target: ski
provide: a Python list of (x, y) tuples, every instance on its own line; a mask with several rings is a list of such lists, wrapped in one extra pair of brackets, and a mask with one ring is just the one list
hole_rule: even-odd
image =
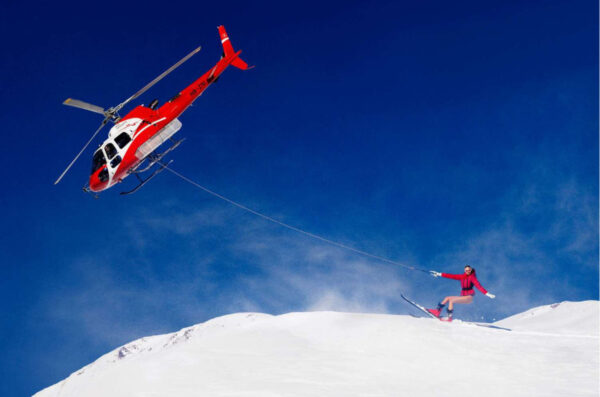
[(440, 319), (429, 312), (424, 307), (413, 301), (409, 299), (402, 294), (401, 293), (401, 297), (407, 302), (416, 308), (420, 310), (424, 313), (428, 315), (429, 317), (434, 318), (439, 320)]
[(494, 325), (493, 324), (483, 323), (475, 323), (465, 322), (468, 324), (473, 324), (477, 326), (482, 327), (488, 328), (501, 330), (508, 331), (512, 331), (511, 329)]
[[(451, 322), (451, 320), (447, 318), (437, 317), (432, 314), (428, 312), (426, 308), (413, 301), (401, 294), (401, 296), (404, 300), (430, 317), (438, 320), (444, 322)], [(456, 322), (464, 324), (471, 325), (488, 328), (502, 330), (507, 331), (511, 331), (511, 329), (490, 324), (485, 323), (467, 322), (460, 320), (456, 320)]]

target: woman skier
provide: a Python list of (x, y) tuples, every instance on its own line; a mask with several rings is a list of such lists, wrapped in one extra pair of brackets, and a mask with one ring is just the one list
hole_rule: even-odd
[(472, 303), (475, 292), (473, 288), (475, 286), (484, 294), (493, 300), (496, 296), (488, 292), (479, 282), (476, 277), (475, 269), (468, 265), (466, 265), (463, 274), (452, 274), (442, 273), (435, 271), (429, 271), (430, 274), (435, 277), (443, 277), (451, 279), (460, 280), (462, 289), (460, 296), (447, 296), (439, 303), (436, 309), (427, 309), (428, 312), (439, 318), (446, 304), (448, 304), (447, 313), (448, 311), (448, 317), (447, 321), (452, 321), (453, 309), (453, 304), (468, 304)]

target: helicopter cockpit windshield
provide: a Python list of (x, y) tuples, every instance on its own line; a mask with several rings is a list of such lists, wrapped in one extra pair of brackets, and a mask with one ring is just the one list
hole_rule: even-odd
[(103, 152), (102, 149), (98, 149), (94, 155), (93, 157), (93, 161), (91, 174), (93, 174), (100, 168), (107, 163)]

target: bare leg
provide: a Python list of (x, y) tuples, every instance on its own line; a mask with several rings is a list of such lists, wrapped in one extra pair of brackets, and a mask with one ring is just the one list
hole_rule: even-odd
[(473, 302), (473, 296), (467, 295), (469, 296), (449, 296), (445, 298), (442, 302), (442, 304), (444, 304), (449, 303), (448, 308), (448, 310), (453, 310), (453, 305), (456, 304), (469, 304)]

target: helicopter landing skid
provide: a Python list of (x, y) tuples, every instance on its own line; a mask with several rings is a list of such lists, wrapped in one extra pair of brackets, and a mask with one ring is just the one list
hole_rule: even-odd
[[(128, 195), (134, 193), (138, 190), (144, 185), (151, 179), (159, 173), (166, 167), (171, 164), (173, 160), (169, 161), (167, 164), (161, 163), (161, 159), (167, 154), (179, 146), (186, 138), (181, 139), (177, 141), (171, 140), (174, 144), (162, 153), (152, 153), (146, 157), (148, 164), (144, 168), (140, 169), (136, 168), (129, 172), (135, 175), (141, 183), (135, 187), (135, 188), (129, 191), (121, 192), (120, 195)], [(152, 168), (155, 164), (159, 164), (159, 166), (148, 178), (144, 179), (140, 178), (140, 174), (145, 172)]]
[(160, 165), (150, 176), (145, 179), (143, 179), (139, 176), (139, 172), (135, 172), (136, 177), (137, 177), (140, 182), (135, 188), (129, 191), (121, 192), (119, 193), (122, 195), (127, 195), (135, 193), (137, 191), (154, 177), (159, 173), (162, 171), (169, 165), (174, 161), (170, 160), (167, 164), (159, 163)]
[(142, 173), (148, 170), (155, 164), (161, 160), (164, 156), (179, 146), (185, 139), (185, 137), (177, 141), (174, 141), (174, 144), (162, 153), (152, 153), (149, 155), (147, 157), (149, 163), (142, 169), (139, 170), (135, 169), (130, 173)]

